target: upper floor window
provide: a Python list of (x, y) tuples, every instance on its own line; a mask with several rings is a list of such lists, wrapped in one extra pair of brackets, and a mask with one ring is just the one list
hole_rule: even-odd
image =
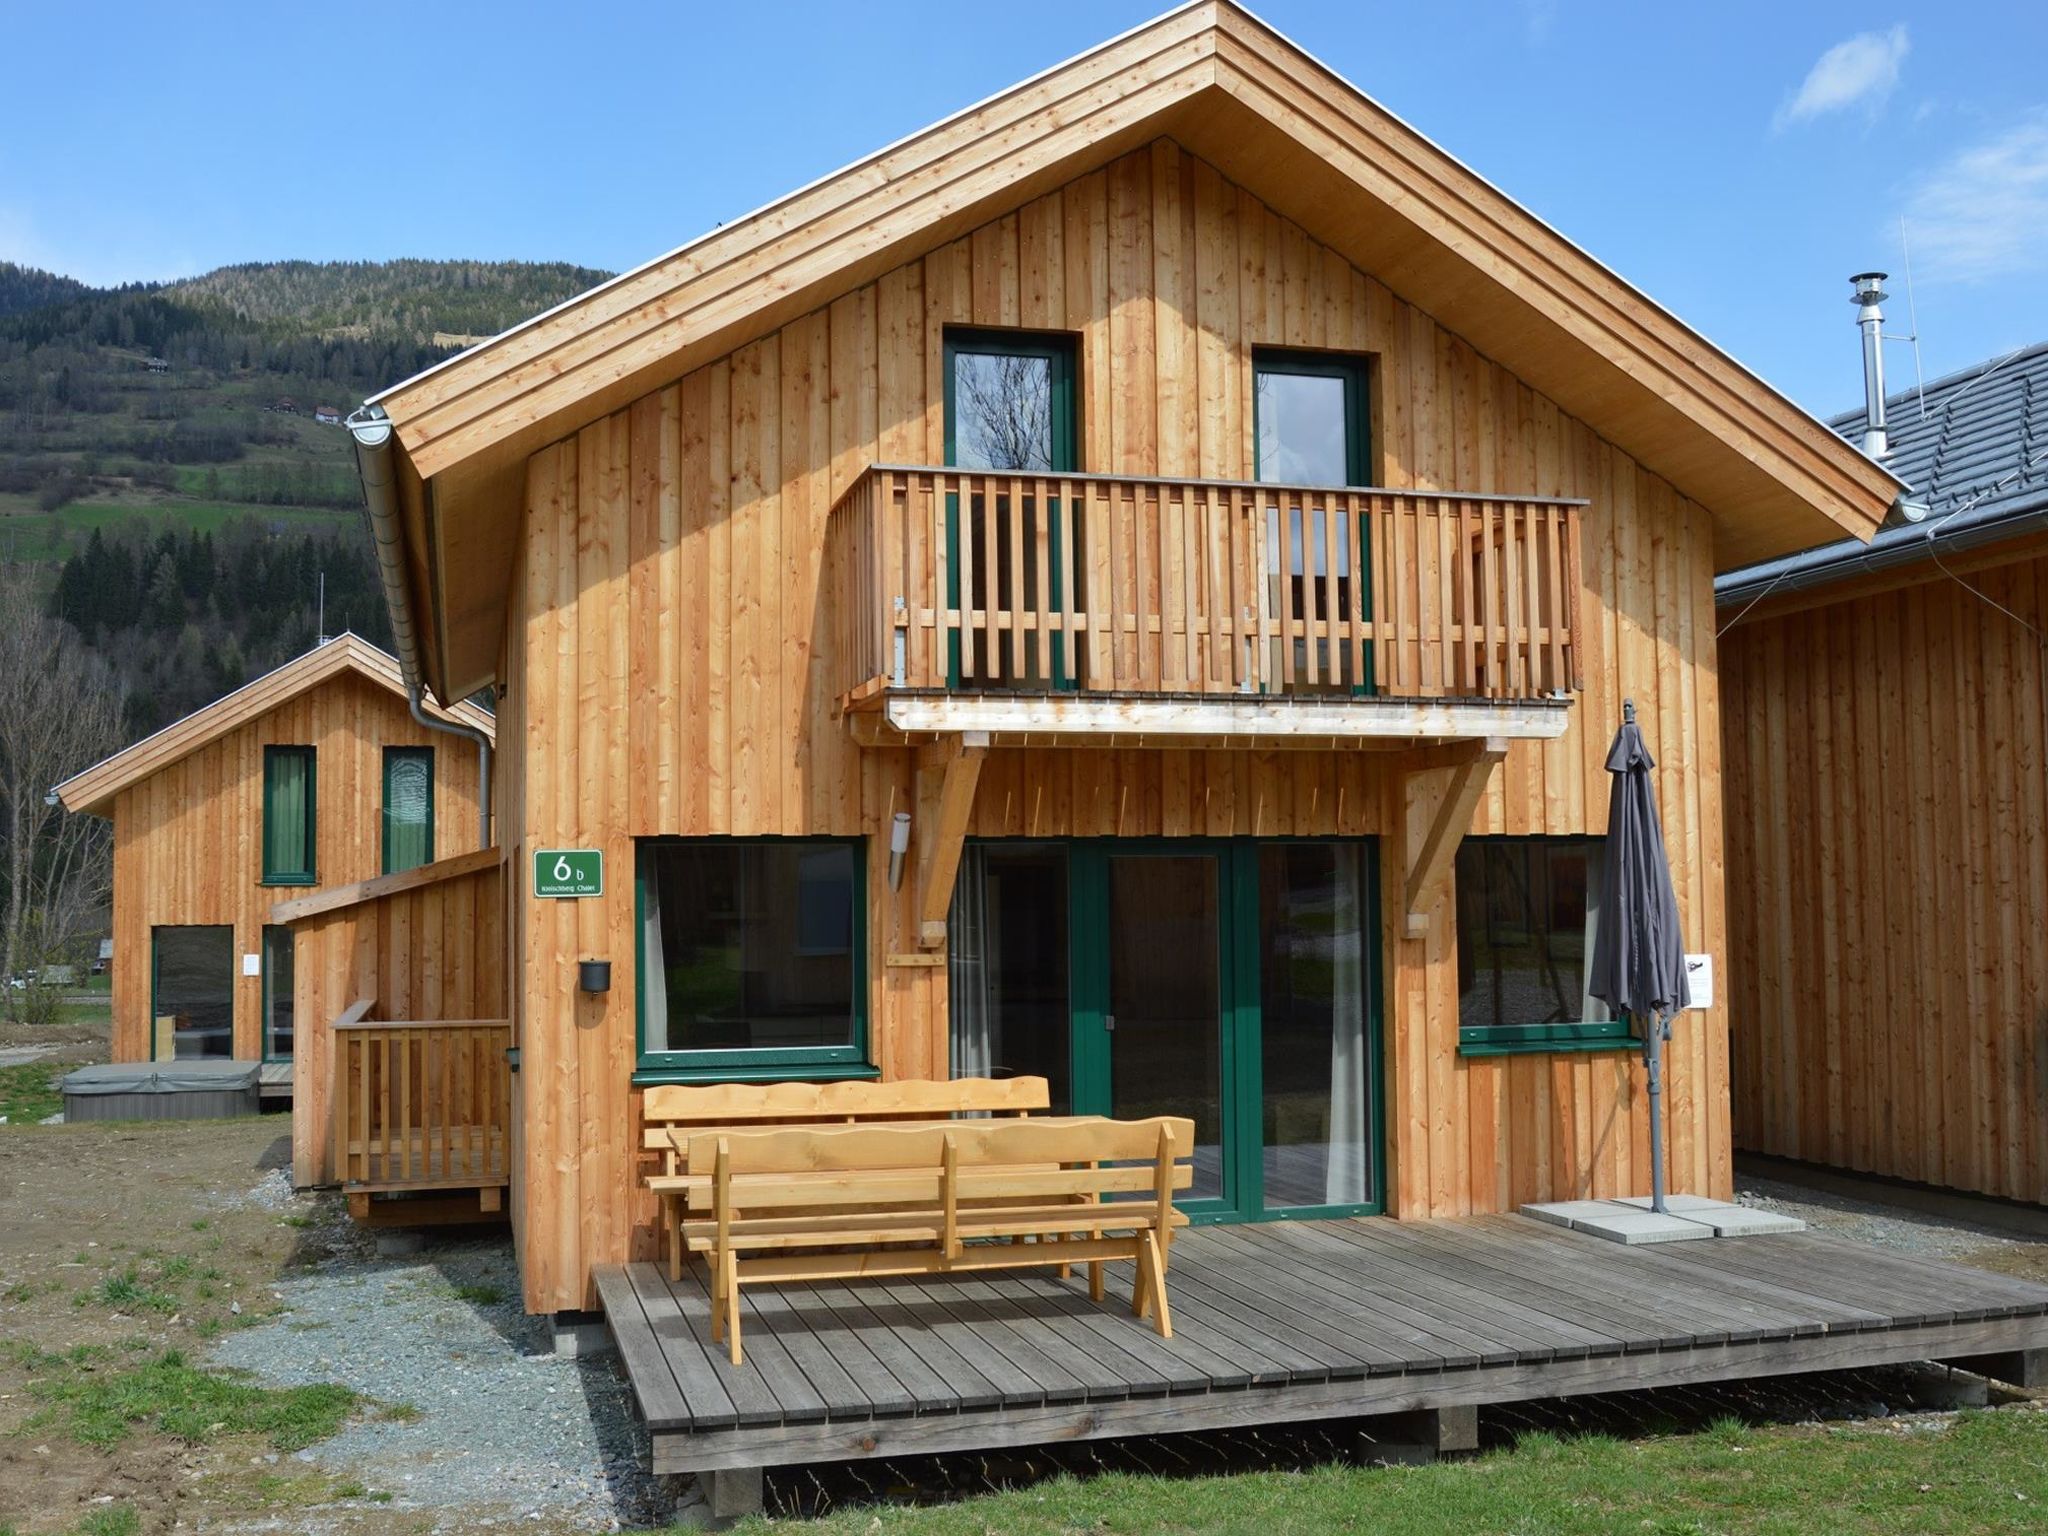
[(945, 424), (947, 465), (957, 468), (1049, 472), (1072, 471), (1077, 467), (1075, 419), (1074, 350), (1071, 338), (1023, 331), (947, 331), (945, 341)]
[(313, 884), (316, 879), (316, 834), (317, 770), (315, 749), (309, 746), (267, 746), (264, 751), (264, 781), (262, 847), (262, 881), (266, 884)]
[(1370, 441), (1365, 357), (1355, 354), (1261, 350), (1254, 354), (1255, 478), (1268, 483), (1303, 486), (1362, 486), (1370, 484)]
[(1627, 1041), (1630, 1026), (1589, 991), (1591, 961), (1600, 919), (1599, 900), (1605, 857), (1604, 837), (1466, 837), (1455, 860), (1461, 1046), (1466, 1049), (1552, 1048)]
[(397, 873), (434, 861), (434, 754), (432, 748), (386, 747), (383, 758), (382, 866), (384, 873)]

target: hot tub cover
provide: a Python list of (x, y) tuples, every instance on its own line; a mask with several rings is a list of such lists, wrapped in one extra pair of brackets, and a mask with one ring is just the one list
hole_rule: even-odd
[(250, 1061), (212, 1060), (171, 1061), (101, 1064), (74, 1069), (61, 1080), (61, 1092), (74, 1096), (239, 1091), (256, 1087), (261, 1063)]

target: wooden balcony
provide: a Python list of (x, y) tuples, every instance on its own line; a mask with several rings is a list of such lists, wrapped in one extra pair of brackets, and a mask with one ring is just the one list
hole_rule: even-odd
[(953, 731), (1029, 740), (1247, 738), (1308, 743), (1558, 736), (1581, 677), (1579, 500), (1071, 474), (1021, 474), (878, 465), (867, 470), (832, 509), (826, 571), (836, 601), (832, 693), (859, 733), (885, 739)]
[(507, 1021), (386, 1022), (372, 1018), (368, 1000), (356, 1003), (334, 1024), (331, 1123), (334, 1164), (355, 1217), (372, 1218), (371, 1195), (406, 1193), (474, 1197), (477, 1211), (498, 1211), (509, 1179), (510, 1082), (506, 1053), (511, 1033)]

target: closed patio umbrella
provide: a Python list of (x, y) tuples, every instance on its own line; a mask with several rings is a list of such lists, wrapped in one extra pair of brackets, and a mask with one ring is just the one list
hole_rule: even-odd
[(1661, 1078), (1663, 1046), (1670, 1034), (1670, 1019), (1689, 1002), (1679, 917), (1650, 770), (1655, 766), (1636, 725), (1633, 701), (1624, 701), (1624, 717), (1604, 765), (1612, 778), (1607, 844), (1589, 992), (1634, 1020), (1642, 1030), (1651, 1122), (1652, 1210), (1666, 1211)]

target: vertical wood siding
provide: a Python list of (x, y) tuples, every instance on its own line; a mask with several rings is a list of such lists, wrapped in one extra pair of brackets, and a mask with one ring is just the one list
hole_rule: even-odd
[[(1268, 344), (1370, 353), (1376, 479), (1389, 486), (1585, 497), (1586, 689), (1563, 739), (1514, 747), (1473, 819), (1478, 833), (1604, 831), (1607, 785), (1600, 764), (1625, 694), (1636, 700), (1653, 749), (1690, 943), (1718, 950), (1722, 916), (1711, 518), (1579, 422), (1174, 144), (1164, 140), (1024, 206), (533, 456), (507, 653), (505, 839), (604, 846), (612, 876), (606, 901), (534, 902), (513, 893), (525, 1109), (521, 1225), (528, 1305), (537, 1310), (588, 1306), (587, 1265), (646, 1248), (650, 1213), (632, 1187), (634, 1006), (631, 864), (635, 836), (829, 833), (883, 838), (897, 808), (932, 826), (941, 770), (914, 750), (860, 750), (832, 718), (822, 675), (832, 596), (818, 581), (827, 510), (868, 462), (942, 463), (942, 338), (945, 325), (1044, 327), (1079, 338), (1081, 467), (1106, 473), (1249, 478), (1253, 468), (1251, 347)], [(1648, 1184), (1639, 1070), (1618, 1054), (1461, 1060), (1449, 891), (1425, 941), (1401, 936), (1400, 872), (1447, 776), (1403, 780), (1361, 753), (1166, 751), (993, 751), (983, 770), (972, 830), (979, 835), (1372, 835), (1383, 837), (1390, 1210), (1407, 1217), (1499, 1210), (1533, 1197), (1629, 1192)], [(869, 845), (871, 1044), (890, 1077), (947, 1074), (945, 970), (885, 966), (886, 954), (915, 948), (915, 875), (888, 891), (882, 841)], [(1686, 1016), (1672, 1055), (1673, 1187), (1725, 1195), (1729, 1188), (1725, 1037), (1719, 1013)], [(612, 957), (615, 989), (600, 999), (575, 993), (578, 955)]]
[(233, 925), (235, 954), (233, 1055), (245, 1061), (261, 1057), (262, 978), (241, 975), (241, 956), (260, 952), (261, 933), (273, 905), (305, 890), (262, 885), (263, 748), (268, 745), (312, 745), (317, 761), (316, 874), (323, 888), (369, 878), (381, 872), (382, 749), (388, 744), (434, 750), (435, 853), (442, 858), (478, 847), (476, 747), (422, 727), (410, 718), (405, 699), (366, 679), (345, 673), (316, 686), (121, 792), (114, 805), (112, 1058), (118, 1062), (150, 1059), (151, 930), (158, 925)]
[(2048, 1202), (2048, 722), (2041, 632), (2048, 629), (2048, 557), (2032, 557), (1877, 592), (1737, 625), (1724, 639), (1730, 921), (1728, 987), (1735, 1042), (1733, 1093), (1735, 1145), (1750, 1150), (2024, 1200)]
[(497, 865), (372, 899), (295, 924), (296, 1056), (293, 1109), (293, 1178), (300, 1188), (336, 1181), (330, 1133), (333, 1022), (359, 998), (375, 1002), (372, 1018), (385, 1021), (505, 1019), (508, 984), (504, 963), (504, 866)]

